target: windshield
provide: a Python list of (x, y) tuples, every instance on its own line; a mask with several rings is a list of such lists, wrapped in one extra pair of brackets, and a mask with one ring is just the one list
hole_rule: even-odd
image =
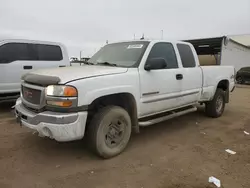
[(131, 42), (126, 42), (109, 44), (103, 47), (95, 54), (92, 57), (89, 61), (90, 62), (94, 64), (106, 65), (110, 65), (124, 67), (137, 67), (142, 57), (149, 42), (143, 41), (135, 41)]

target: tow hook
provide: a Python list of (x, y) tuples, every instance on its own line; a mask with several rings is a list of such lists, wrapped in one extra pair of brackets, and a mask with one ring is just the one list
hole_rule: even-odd
[(21, 118), (17, 113), (16, 118), (16, 122), (19, 123), (20, 127), (22, 127), (22, 123)]

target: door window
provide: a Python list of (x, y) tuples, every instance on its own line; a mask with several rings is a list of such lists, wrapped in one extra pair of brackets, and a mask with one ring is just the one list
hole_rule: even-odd
[(8, 43), (1, 46), (0, 47), (0, 63), (10, 63), (17, 60), (36, 60), (36, 56), (31, 45), (24, 43)]
[(37, 44), (37, 47), (38, 59), (42, 61), (59, 61), (63, 59), (62, 54), (61, 48), (59, 46), (51, 45)]
[(178, 65), (176, 56), (175, 51), (172, 44), (170, 43), (165, 43), (162, 42), (155, 44), (152, 48), (148, 57), (148, 59), (155, 58), (161, 58), (165, 59), (166, 63), (167, 63), (167, 67), (165, 68), (169, 69), (178, 68)]
[(60, 47), (55, 45), (36, 44), (30, 43), (8, 43), (1, 46), (0, 47), (0, 64), (6, 63), (10, 63), (14, 61), (20, 60), (31, 61), (59, 61), (63, 59), (62, 52)]

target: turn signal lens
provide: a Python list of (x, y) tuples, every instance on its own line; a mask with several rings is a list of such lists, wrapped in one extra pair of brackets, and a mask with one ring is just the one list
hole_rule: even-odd
[(49, 105), (63, 107), (68, 107), (72, 106), (72, 101), (47, 101), (48, 106)]
[(70, 86), (66, 86), (64, 89), (64, 96), (69, 97), (76, 97), (77, 96), (77, 92), (76, 88)]

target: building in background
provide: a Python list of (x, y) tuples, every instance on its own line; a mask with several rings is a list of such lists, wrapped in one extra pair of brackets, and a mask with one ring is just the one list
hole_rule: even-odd
[(240, 35), (230, 36), (230, 38), (231, 38), (237, 42), (249, 47), (250, 47), (250, 34), (248, 35)]
[(188, 40), (184, 40), (184, 41), (192, 43), (198, 55), (199, 61), (200, 59), (200, 64), (204, 66), (207, 65), (231, 65), (235, 67), (236, 71), (243, 67), (250, 67), (250, 35), (244, 35), (240, 36), (224, 36), (212, 38), (192, 39)]

